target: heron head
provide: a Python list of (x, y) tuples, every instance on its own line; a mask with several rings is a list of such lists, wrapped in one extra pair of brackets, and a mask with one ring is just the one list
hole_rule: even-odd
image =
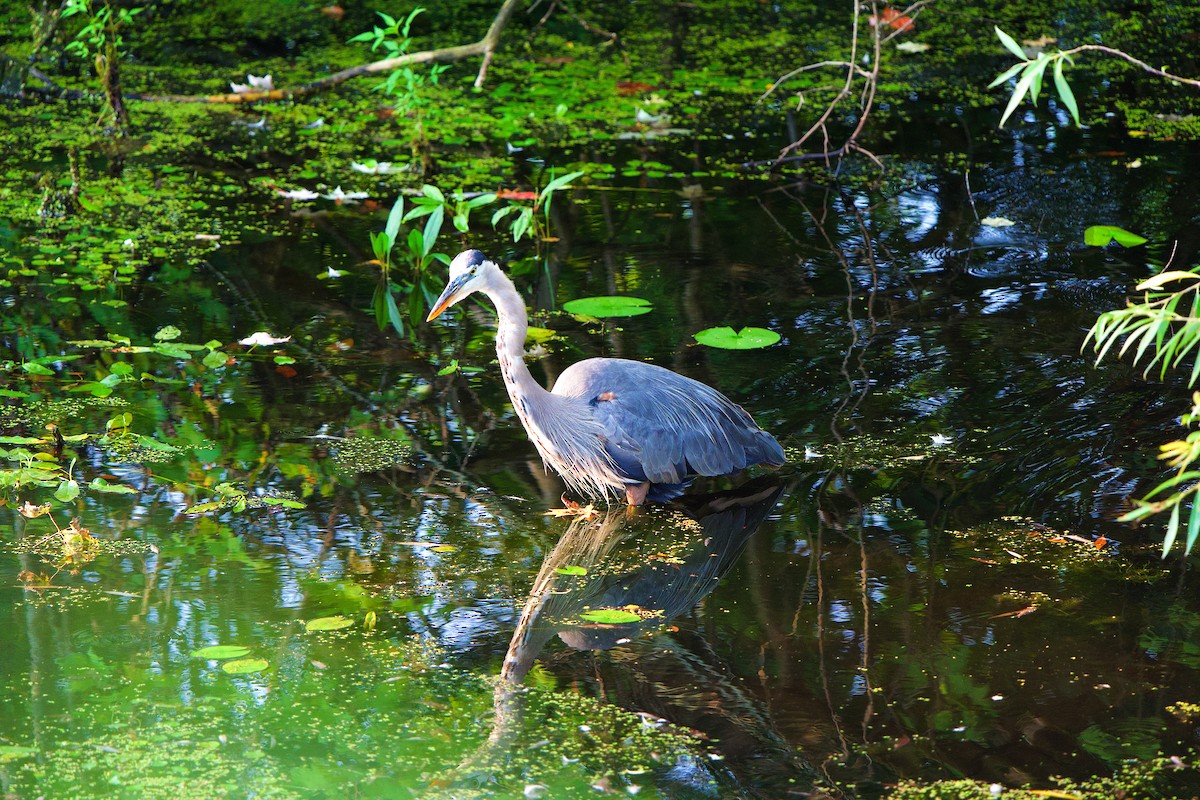
[(459, 302), (474, 292), (485, 288), (490, 285), (490, 276), (499, 268), (479, 250), (466, 250), (456, 256), (449, 265), (449, 282), (435, 303), (427, 318), (427, 322), (433, 320), (442, 314), (445, 310)]

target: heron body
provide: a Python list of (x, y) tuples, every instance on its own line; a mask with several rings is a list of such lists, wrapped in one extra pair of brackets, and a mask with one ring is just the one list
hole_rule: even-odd
[(728, 474), (756, 464), (783, 465), (786, 456), (775, 438), (758, 427), (748, 413), (711, 387), (663, 368), (646, 363), (617, 358), (593, 358), (574, 364), (562, 373), (551, 392), (544, 389), (533, 378), (524, 362), (524, 344), (528, 325), (525, 305), (509, 278), (477, 249), (460, 253), (450, 264), (450, 281), (428, 317), (430, 321), (474, 291), (485, 293), (498, 310), (497, 354), (505, 384), (517, 414), (544, 462), (560, 474), (571, 489), (584, 495), (605, 496), (623, 492), (632, 506), (647, 500), (664, 501), (680, 495), (696, 475), (715, 476)]

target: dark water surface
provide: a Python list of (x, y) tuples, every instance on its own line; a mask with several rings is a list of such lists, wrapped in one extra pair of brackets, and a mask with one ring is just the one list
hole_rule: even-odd
[[(962, 172), (914, 161), (889, 189), (752, 184), (689, 190), (665, 179), (562, 201), (545, 273), (521, 276), (537, 324), (560, 331), (532, 369), (541, 380), (592, 354), (648, 360), (712, 384), (742, 404), (788, 448), (791, 463), (777, 473), (699, 483), (681, 504), (574, 519), (543, 515), (560, 504), (561, 483), (543, 471), (504, 397), (491, 349), (490, 310), (474, 300), (419, 334), (434, 358), (373, 327), (364, 248), (371, 219), (348, 212), (298, 222), (296, 237), (220, 249), (191, 278), (194, 304), (148, 281), (138, 307), (146, 336), (171, 323), (190, 341), (227, 340), (262, 330), (294, 337), (277, 351), (297, 359), (291, 370), (249, 357), (183, 392), (144, 385), (126, 391), (135, 430), (197, 445), (181, 462), (79, 447), (80, 469), (140, 487), (138, 495), (83, 495), (72, 510), (95, 536), (128, 544), (55, 576), (52, 589), (25, 591), (17, 573), (53, 571), (26, 545), (54, 529), (4, 508), (0, 557), (0, 783), (10, 797), (384, 797), (557, 796), (786, 797), (825, 787), (875, 797), (901, 779), (973, 778), (1013, 786), (1107, 774), (1127, 760), (1190, 753), (1197, 733), (1167, 707), (1200, 699), (1200, 606), (1185, 562), (1155, 558), (1161, 530), (1113, 522), (1160, 475), (1153, 459), (1187, 400), (1182, 384), (1150, 385), (1125, 365), (1095, 369), (1079, 349), (1085, 329), (1178, 244), (1175, 266), (1195, 263), (1196, 159), (1178, 151), (1063, 156), (1020, 140), (990, 163)], [(182, 513), (222, 481), (299, 496), (306, 508)], [(626, 293), (651, 300), (654, 313), (598, 326), (549, 311), (572, 297)], [(768, 350), (724, 353), (692, 344), (691, 333), (715, 325), (771, 327), (784, 339)], [(1155, 242), (1133, 252), (1082, 247), (1084, 227), (1119, 223)], [(192, 652), (210, 644), (242, 645), (267, 668), (239, 676)], [(587, 609), (633, 607), (639, 621), (607, 626), (579, 617)], [(84, 407), (59, 427), (101, 428), (113, 409)], [(354, 622), (340, 631), (306, 631), (306, 622), (339, 614)], [(694, 757), (677, 750), (664, 719), (700, 748)], [(171, 483), (200, 476), (209, 491), (189, 494)], [(437, 376), (450, 359), (483, 371)], [(471, 240), (507, 260), (512, 244)], [(102, 336), (82, 322), (72, 338)], [(330, 266), (349, 275), (319, 281)]]

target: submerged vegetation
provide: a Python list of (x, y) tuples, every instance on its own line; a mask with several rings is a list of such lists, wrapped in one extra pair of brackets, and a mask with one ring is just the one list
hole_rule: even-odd
[[(12, 642), (0, 659), (0, 783), (14, 797), (150, 797), (186, 790), (202, 797), (734, 796), (856, 798), (1194, 797), (1199, 607), (1187, 586), (1199, 531), (1200, 432), (1161, 446), (1169, 478), (1145, 449), (1175, 427), (1172, 393), (1196, 382), (1197, 319), (1194, 155), (1176, 145), (1200, 136), (1193, 87), (1200, 13), (1179, 3), (820, 3), (446, 3), (417, 7), (73, 0), (0, 10), (0, 607)], [(534, 368), (551, 381), (566, 363), (599, 354), (653, 360), (720, 386), (780, 437), (792, 462), (778, 475), (704, 481), (673, 509), (634, 515), (560, 503), (561, 487), (542, 473), (495, 379), (487, 309), (435, 330), (422, 324), (451, 254), (470, 246), (497, 254), (529, 299)], [(1160, 387), (1115, 363), (1090, 371), (1078, 348), (1090, 325), (1097, 351), (1159, 368)], [(1164, 515), (1167, 548), (1182, 538), (1184, 560), (1160, 561)], [(1097, 42), (1155, 67), (1093, 53)], [(1146, 295), (1108, 314), (1132, 284)]]

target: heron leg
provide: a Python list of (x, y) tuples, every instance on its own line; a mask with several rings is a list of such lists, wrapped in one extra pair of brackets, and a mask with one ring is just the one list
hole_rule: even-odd
[(627, 484), (625, 493), (627, 501), (630, 506), (637, 506), (643, 504), (649, 491), (650, 486), (649, 482), (634, 484)]

